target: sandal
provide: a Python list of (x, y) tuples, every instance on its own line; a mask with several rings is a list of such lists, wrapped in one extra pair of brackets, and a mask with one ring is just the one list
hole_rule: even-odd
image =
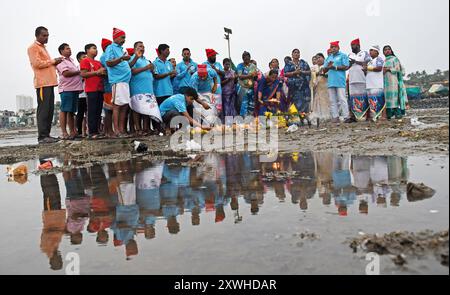
[(89, 139), (92, 140), (98, 140), (105, 139), (105, 137), (99, 134), (95, 135), (89, 136)]

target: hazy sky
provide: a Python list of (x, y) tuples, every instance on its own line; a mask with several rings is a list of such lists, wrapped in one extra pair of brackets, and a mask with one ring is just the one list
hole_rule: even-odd
[(194, 61), (205, 62), (205, 48), (215, 48), (220, 54), (220, 61), (227, 56), (227, 44), (223, 37), (223, 27), (233, 28), (232, 43), (232, 57), (236, 63), (240, 62), (242, 52), (247, 49), (258, 62), (261, 69), (266, 70), (271, 58), (276, 57), (281, 60), (295, 48), (300, 48), (303, 58), (310, 62), (312, 55), (326, 51), (330, 41), (340, 40), (343, 52), (350, 52), (350, 41), (358, 37), (362, 40), (363, 49), (375, 44), (392, 46), (408, 71), (449, 69), (449, 0), (246, 0), (229, 0), (225, 1), (203, 0), (184, 1), (180, 0), (149, 1), (87, 0), (54, 1), (46, 0), (17, 0), (13, 1), (0, 1), (0, 25), (4, 42), (0, 49), (2, 61), (0, 108), (15, 110), (15, 95), (20, 94), (35, 96), (33, 86), (33, 76), (27, 56), (27, 48), (34, 40), (34, 31), (37, 26), (46, 26), (50, 32), (49, 51), (52, 57), (58, 57), (57, 47), (65, 41), (71, 45), (74, 55), (88, 43), (99, 44), (102, 37), (111, 38), (113, 27), (121, 28), (127, 32), (127, 47), (132, 47), (134, 41), (143, 40), (147, 48), (146, 58), (154, 60), (157, 44), (166, 43), (171, 46), (172, 56), (179, 60), (183, 46), (191, 48)]

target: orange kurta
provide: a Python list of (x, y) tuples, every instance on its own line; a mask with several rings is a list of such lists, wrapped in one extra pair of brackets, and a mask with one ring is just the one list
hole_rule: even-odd
[(28, 54), (31, 65), (35, 75), (34, 80), (34, 85), (36, 89), (47, 87), (53, 87), (58, 85), (56, 70), (53, 59), (51, 59), (46, 47), (42, 44), (36, 41), (28, 49)]

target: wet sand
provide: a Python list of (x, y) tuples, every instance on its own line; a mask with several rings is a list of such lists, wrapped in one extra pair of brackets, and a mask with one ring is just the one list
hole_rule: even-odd
[[(449, 110), (445, 108), (439, 109), (429, 109), (411, 110), (402, 123), (395, 120), (375, 123), (369, 122), (363, 122), (352, 124), (342, 124), (338, 126), (328, 123), (313, 128), (303, 127), (295, 133), (287, 133), (285, 129), (279, 129), (279, 153), (306, 152), (321, 152), (350, 153), (354, 155), (448, 155), (449, 143)], [(124, 140), (114, 140), (67, 142), (62, 142), (51, 145), (32, 145), (5, 147), (0, 148), (0, 164), (8, 165), (33, 159), (64, 155), (81, 164), (88, 163), (109, 163), (132, 158), (136, 156), (133, 145), (133, 138)], [(172, 151), (169, 146), (170, 137), (157, 137), (137, 138), (149, 147), (149, 152), (139, 155), (150, 157), (175, 157), (186, 158), (186, 153)], [(411, 125), (411, 119), (414, 115), (426, 126), (420, 127)]]

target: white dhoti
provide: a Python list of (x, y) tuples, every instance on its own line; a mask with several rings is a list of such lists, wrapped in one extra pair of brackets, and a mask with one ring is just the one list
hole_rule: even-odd
[(131, 100), (130, 106), (133, 111), (146, 116), (150, 116), (152, 120), (159, 121), (157, 122), (162, 122), (162, 119), (159, 107), (155, 96), (151, 94), (139, 94), (132, 97)]

